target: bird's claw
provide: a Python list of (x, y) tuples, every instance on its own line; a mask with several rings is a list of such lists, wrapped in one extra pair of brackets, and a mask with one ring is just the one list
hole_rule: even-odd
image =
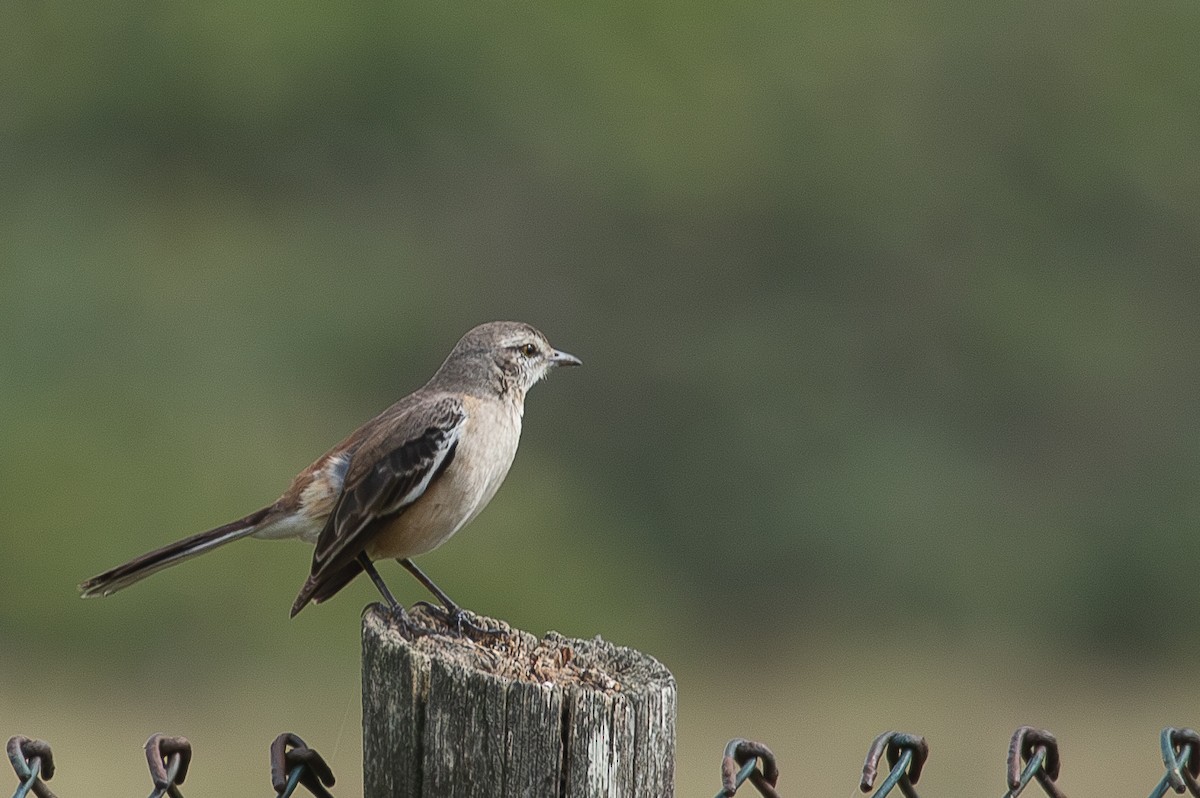
[(411, 640), (426, 634), (430, 634), (428, 630), (417, 624), (413, 617), (405, 610), (404, 606), (398, 603), (390, 604), (383, 602), (373, 602), (364, 609), (364, 613), (373, 608), (385, 617), (391, 627), (398, 629), (405, 638)]
[(419, 606), (435, 617), (460, 637), (465, 636), (475, 640), (493, 640), (505, 635), (504, 630), (490, 627), (481, 626), (474, 622), (471, 613), (459, 607), (446, 608), (423, 601), (415, 602), (414, 607)]

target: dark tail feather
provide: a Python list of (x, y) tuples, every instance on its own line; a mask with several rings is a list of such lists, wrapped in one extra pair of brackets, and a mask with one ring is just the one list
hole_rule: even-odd
[(290, 613), (290, 617), (294, 617), (310, 602), (319, 603), (333, 596), (364, 570), (358, 560), (352, 560), (336, 572), (323, 576), (318, 580), (310, 574), (295, 601)]
[(245, 517), (207, 531), (191, 536), (145, 554), (83, 582), (79, 587), (82, 597), (87, 598), (110, 595), (163, 569), (253, 533), (258, 525), (272, 508), (268, 507), (259, 510)]

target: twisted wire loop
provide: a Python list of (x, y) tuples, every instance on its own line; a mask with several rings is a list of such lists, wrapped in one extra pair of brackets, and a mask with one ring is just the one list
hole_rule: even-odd
[(870, 746), (863, 768), (860, 790), (865, 793), (872, 789), (878, 770), (879, 762), (886, 752), (890, 772), (874, 793), (873, 798), (885, 798), (897, 784), (906, 798), (918, 798), (914, 786), (918, 781), (929, 752), (929, 747), (924, 737), (893, 731), (880, 734)]
[(168, 795), (172, 798), (183, 798), (178, 786), (184, 782), (191, 759), (192, 753), (190, 741), (183, 737), (169, 737), (162, 734), (154, 734), (147, 741), (145, 748), (149, 769), (154, 785), (154, 791), (150, 794), (150, 798), (160, 798), (164, 795)]
[(19, 782), (14, 798), (24, 798), (32, 791), (38, 798), (57, 798), (44, 781), (51, 779), (54, 773), (54, 764), (51, 748), (45, 741), (27, 738), (19, 735), (9, 739), (6, 748), (7, 754)]
[(779, 775), (775, 754), (764, 744), (739, 738), (735, 738), (726, 745), (722, 762), (722, 789), (715, 798), (731, 798), (748, 779), (764, 798), (780, 798), (775, 788)]
[(1166, 771), (1159, 783), (1151, 793), (1149, 798), (1161, 798), (1170, 789), (1179, 794), (1187, 792), (1195, 798), (1200, 798), (1200, 784), (1197, 780), (1200, 776), (1200, 734), (1189, 728), (1180, 729), (1168, 726), (1161, 732), (1160, 741), (1163, 761)]
[(1016, 798), (1034, 778), (1051, 798), (1067, 798), (1056, 783), (1060, 770), (1060, 757), (1056, 738), (1048, 731), (1030, 726), (1021, 726), (1015, 732), (1010, 743), (1007, 760), (1007, 782), (1009, 790), (1004, 798)]
[[(922, 736), (890, 731), (876, 737), (869, 748), (862, 770), (860, 790), (867, 794), (874, 788), (881, 761), (886, 757), (889, 771), (871, 798), (886, 798), (897, 786), (905, 798), (918, 798), (915, 788), (929, 755), (929, 745)], [(1061, 766), (1058, 742), (1050, 731), (1023, 725), (1014, 732), (1007, 751), (1007, 798), (1017, 798), (1035, 778), (1049, 798), (1067, 798), (1057, 784)], [(335, 784), (334, 774), (323, 758), (297, 735), (286, 732), (277, 736), (270, 747), (271, 779), (277, 798), (291, 798), (301, 786), (317, 798), (334, 798), (327, 788)], [(726, 745), (722, 762), (722, 788), (715, 798), (732, 798), (748, 780), (763, 798), (781, 798), (776, 788), (779, 772), (774, 752), (761, 743), (735, 737)], [(1200, 733), (1190, 728), (1167, 727), (1161, 732), (1160, 745), (1165, 772), (1149, 798), (1163, 798), (1168, 791), (1200, 798)], [(13, 798), (57, 798), (45, 782), (54, 776), (55, 767), (50, 745), (43, 741), (16, 735), (8, 740), (6, 751), (19, 783)], [(154, 734), (144, 745), (154, 789), (149, 798), (183, 798), (178, 788), (185, 780), (193, 752), (187, 738)]]
[(335, 778), (331, 769), (318, 752), (308, 747), (300, 737), (292, 733), (281, 733), (273, 742), (270, 749), (272, 785), (278, 798), (290, 798), (298, 786), (303, 786), (317, 798), (334, 798), (326, 788), (334, 786)]

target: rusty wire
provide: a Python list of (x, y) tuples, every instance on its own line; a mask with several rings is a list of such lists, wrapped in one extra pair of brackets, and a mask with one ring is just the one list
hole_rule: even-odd
[[(885, 732), (872, 741), (863, 767), (860, 788), (864, 793), (870, 792), (876, 781), (881, 761), (886, 757), (889, 771), (871, 798), (885, 798), (897, 785), (906, 798), (918, 798), (915, 787), (929, 754), (929, 746), (923, 737), (897, 732)], [(1006, 776), (1008, 790), (1003, 798), (1016, 798), (1035, 779), (1049, 798), (1066, 798), (1057, 783), (1061, 762), (1057, 739), (1049, 731), (1030, 726), (1021, 726), (1015, 731), (1008, 746)], [(781, 798), (775, 788), (778, 772), (774, 754), (763, 744), (735, 738), (727, 745), (722, 763), (722, 789), (716, 798), (731, 798), (745, 781), (752, 781), (764, 797)], [(1168, 727), (1162, 731), (1160, 738), (1161, 753), (1166, 772), (1149, 798), (1162, 798), (1170, 789), (1179, 794), (1187, 792), (1193, 798), (1200, 798), (1200, 734), (1193, 729)]]
[(1030, 726), (1022, 726), (1017, 729), (1010, 742), (1007, 764), (1008, 768), (1008, 791), (1003, 798), (1017, 798), (1027, 785), (1035, 778), (1050, 798), (1066, 798), (1056, 783), (1060, 769), (1060, 760), (1057, 740), (1050, 732)]
[(722, 789), (715, 798), (731, 798), (748, 779), (764, 798), (780, 798), (775, 788), (779, 775), (775, 757), (772, 751), (762, 743), (736, 738), (727, 743), (722, 762)]
[(914, 786), (920, 778), (921, 772), (929, 753), (928, 742), (921, 736), (892, 731), (881, 734), (871, 744), (863, 767), (859, 790), (865, 793), (871, 790), (877, 774), (880, 760), (886, 754), (890, 769), (889, 773), (871, 798), (885, 798), (897, 784), (906, 798), (918, 798)]
[[(330, 767), (320, 755), (295, 734), (283, 732), (271, 745), (271, 779), (278, 798), (291, 798), (298, 787), (303, 786), (317, 798), (334, 798), (326, 788), (334, 785), (335, 778)], [(192, 755), (191, 743), (185, 738), (154, 734), (145, 743), (145, 751), (154, 789), (149, 798), (182, 798), (179, 787), (185, 780)], [(38, 798), (57, 798), (44, 782), (54, 775), (54, 763), (50, 747), (46, 742), (15, 735), (7, 743), (7, 753), (19, 783), (13, 798), (26, 798), (31, 792)]]
[(45, 741), (27, 738), (22, 736), (13, 736), (7, 743), (6, 750), (11, 764), (20, 782), (13, 798), (25, 798), (31, 791), (39, 798), (57, 798), (44, 781), (51, 779), (54, 773), (54, 763), (51, 748)]
[[(924, 737), (898, 732), (886, 732), (872, 741), (863, 767), (860, 788), (865, 794), (873, 788), (881, 762), (886, 756), (889, 771), (871, 798), (884, 798), (897, 786), (906, 798), (918, 798), (915, 788), (930, 751)], [(1016, 798), (1035, 779), (1050, 798), (1066, 798), (1057, 784), (1060, 768), (1058, 741), (1049, 731), (1023, 725), (1012, 736), (1007, 754), (1007, 798)], [(271, 745), (271, 779), (277, 798), (290, 798), (301, 785), (318, 798), (334, 798), (328, 790), (336, 781), (325, 760), (295, 734), (283, 733)], [(774, 754), (765, 744), (738, 738), (727, 743), (722, 761), (722, 788), (716, 798), (731, 798), (746, 781), (751, 782), (763, 798), (781, 798), (775, 787), (780, 774)], [(1162, 798), (1168, 791), (1200, 798), (1200, 735), (1194, 729), (1166, 727), (1159, 738), (1165, 772), (1149, 798)], [(19, 783), (13, 798), (57, 798), (46, 783), (54, 774), (55, 767), (50, 745), (45, 742), (16, 735), (8, 740), (7, 753)], [(183, 798), (178, 787), (184, 782), (191, 759), (191, 746), (186, 738), (154, 734), (144, 745), (154, 788), (150, 798)]]
[[(319, 754), (294, 733), (282, 733), (273, 741), (270, 752), (272, 783), (278, 798), (291, 798), (298, 787), (303, 786), (317, 798), (334, 798), (326, 788), (334, 785), (335, 778), (330, 767)], [(149, 798), (182, 798), (179, 787), (185, 780), (192, 755), (191, 743), (185, 738), (154, 734), (146, 742), (145, 751), (154, 789)], [(15, 735), (8, 741), (7, 752), (19, 783), (13, 798), (26, 798), (31, 792), (38, 798), (57, 798), (44, 782), (54, 775), (54, 763), (50, 747), (46, 742)]]
[(290, 798), (298, 786), (303, 786), (317, 798), (334, 798), (326, 788), (334, 786), (335, 778), (329, 766), (315, 750), (309, 748), (301, 738), (291, 733), (282, 733), (273, 741), (271, 748), (271, 770), (272, 784), (279, 798)]
[(168, 795), (172, 798), (183, 798), (178, 786), (184, 782), (192, 754), (190, 742), (185, 737), (169, 737), (162, 734), (154, 734), (146, 741), (145, 748), (149, 769), (155, 788), (149, 798), (160, 798), (164, 795)]

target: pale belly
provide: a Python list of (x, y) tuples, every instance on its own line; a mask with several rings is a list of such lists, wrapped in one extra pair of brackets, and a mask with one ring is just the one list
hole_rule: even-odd
[(416, 502), (375, 535), (365, 548), (372, 559), (415, 557), (437, 548), (478, 515), (491, 500), (503, 482), (514, 459), (520, 434), (520, 414), (493, 406), (472, 408), (471, 427), (461, 439), (453, 463)]

